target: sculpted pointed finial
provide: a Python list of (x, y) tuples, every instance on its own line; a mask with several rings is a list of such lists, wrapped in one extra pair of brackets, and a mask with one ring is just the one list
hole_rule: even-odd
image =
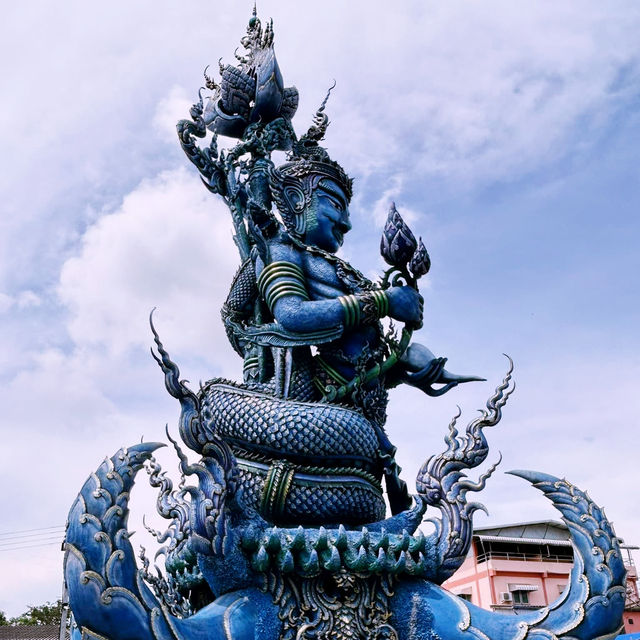
[(327, 115), (324, 111), (332, 90), (336, 87), (336, 81), (334, 80), (332, 85), (328, 90), (324, 99), (314, 115), (312, 124), (304, 137), (309, 140), (319, 141), (323, 139), (329, 124), (329, 120)]
[(257, 4), (254, 0), (254, 3), (252, 11), (252, 15), (249, 21), (249, 29), (251, 30), (255, 28), (256, 24), (259, 24), (259, 20), (257, 16)]

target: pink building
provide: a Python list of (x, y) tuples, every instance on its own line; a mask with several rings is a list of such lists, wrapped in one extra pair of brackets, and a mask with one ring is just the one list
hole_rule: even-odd
[[(511, 613), (543, 607), (557, 599), (569, 582), (569, 576), (573, 563), (573, 552), (567, 527), (560, 522), (548, 521), (537, 521), (479, 529), (475, 529), (470, 551), (463, 565), (443, 586), (453, 593), (483, 608)], [(638, 576), (630, 551), (638, 547), (623, 546), (628, 573), (627, 578), (627, 604), (624, 617), (626, 633), (640, 632), (640, 595), (637, 582)]]

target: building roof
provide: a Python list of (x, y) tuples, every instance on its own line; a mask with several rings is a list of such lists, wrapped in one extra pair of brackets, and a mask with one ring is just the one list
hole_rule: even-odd
[(568, 545), (570, 538), (568, 527), (562, 523), (551, 520), (542, 520), (529, 522), (500, 525), (474, 529), (474, 535), (482, 539), (489, 541), (520, 542), (525, 542), (535, 544), (545, 543)]
[(571, 541), (567, 540), (548, 538), (513, 537), (500, 535), (475, 535), (481, 542), (504, 542), (515, 543), (534, 544), (539, 545), (544, 544), (548, 544), (571, 547), (572, 545)]
[(59, 640), (60, 632), (60, 625), (21, 625), (19, 626), (0, 626), (0, 640)]

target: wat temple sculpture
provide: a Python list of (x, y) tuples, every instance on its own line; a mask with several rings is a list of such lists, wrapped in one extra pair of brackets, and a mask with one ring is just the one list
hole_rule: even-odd
[[(75, 624), (74, 637), (116, 640), (301, 640), (305, 639), (440, 640), (604, 640), (620, 633), (625, 594), (625, 571), (616, 535), (601, 509), (571, 483), (539, 472), (513, 471), (545, 494), (561, 514), (570, 530), (576, 556), (569, 586), (550, 607), (513, 616), (482, 610), (439, 586), (460, 567), (471, 545), (473, 513), (483, 506), (466, 498), (483, 487), (495, 468), (493, 464), (474, 482), (465, 474), (485, 462), (489, 452), (483, 429), (496, 425), (512, 390), (512, 365), (480, 415), (460, 433), (454, 417), (445, 434), (446, 450), (429, 458), (419, 471), (414, 496), (401, 479), (385, 424), (389, 389), (405, 383), (435, 397), (478, 377), (454, 375), (445, 369), (445, 360), (411, 338), (424, 319), (418, 281), (431, 267), (428, 253), (392, 206), (382, 237), (380, 253), (389, 266), (379, 282), (372, 282), (336, 254), (350, 228), (351, 178), (320, 144), (328, 127), (325, 98), (306, 133), (298, 137), (291, 122), (298, 105), (298, 90), (285, 86), (274, 54), (272, 24), (263, 25), (253, 12), (235, 65), (221, 65), (219, 81), (204, 73), (209, 97), (200, 96), (188, 119), (178, 122), (179, 142), (209, 190), (228, 205), (241, 262), (221, 311), (228, 338), (244, 365), (243, 381), (212, 379), (193, 392), (182, 380), (152, 321), (154, 355), (164, 375), (166, 389), (180, 402), (179, 434), (193, 461), (167, 431), (178, 457), (182, 480), (177, 488), (153, 457), (159, 443), (138, 443), (107, 458), (86, 482), (69, 513), (64, 570)], [(154, 568), (142, 549), (138, 565), (127, 531), (128, 499), (136, 474), (144, 465), (158, 494), (157, 511), (170, 522), (165, 532), (151, 531), (162, 545), (163, 569)], [(275, 151), (286, 153), (286, 163), (274, 163)], [(219, 136), (231, 142), (227, 149), (218, 150)], [(427, 515), (426, 534), (418, 529)], [(208, 147), (197, 144), (210, 134)], [(385, 490), (391, 513), (386, 515)]]

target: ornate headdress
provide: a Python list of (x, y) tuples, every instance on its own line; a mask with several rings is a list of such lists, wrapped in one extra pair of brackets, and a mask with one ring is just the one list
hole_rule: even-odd
[(306, 213), (313, 192), (321, 180), (327, 178), (334, 181), (342, 188), (348, 201), (352, 198), (352, 185), (353, 181), (339, 164), (331, 159), (328, 152), (318, 144), (323, 139), (330, 121), (324, 111), (334, 83), (329, 90), (321, 105), (316, 112), (311, 127), (299, 140), (294, 142), (287, 162), (271, 171), (269, 177), (272, 197), (278, 208), (288, 231), (302, 237), (307, 227)]

